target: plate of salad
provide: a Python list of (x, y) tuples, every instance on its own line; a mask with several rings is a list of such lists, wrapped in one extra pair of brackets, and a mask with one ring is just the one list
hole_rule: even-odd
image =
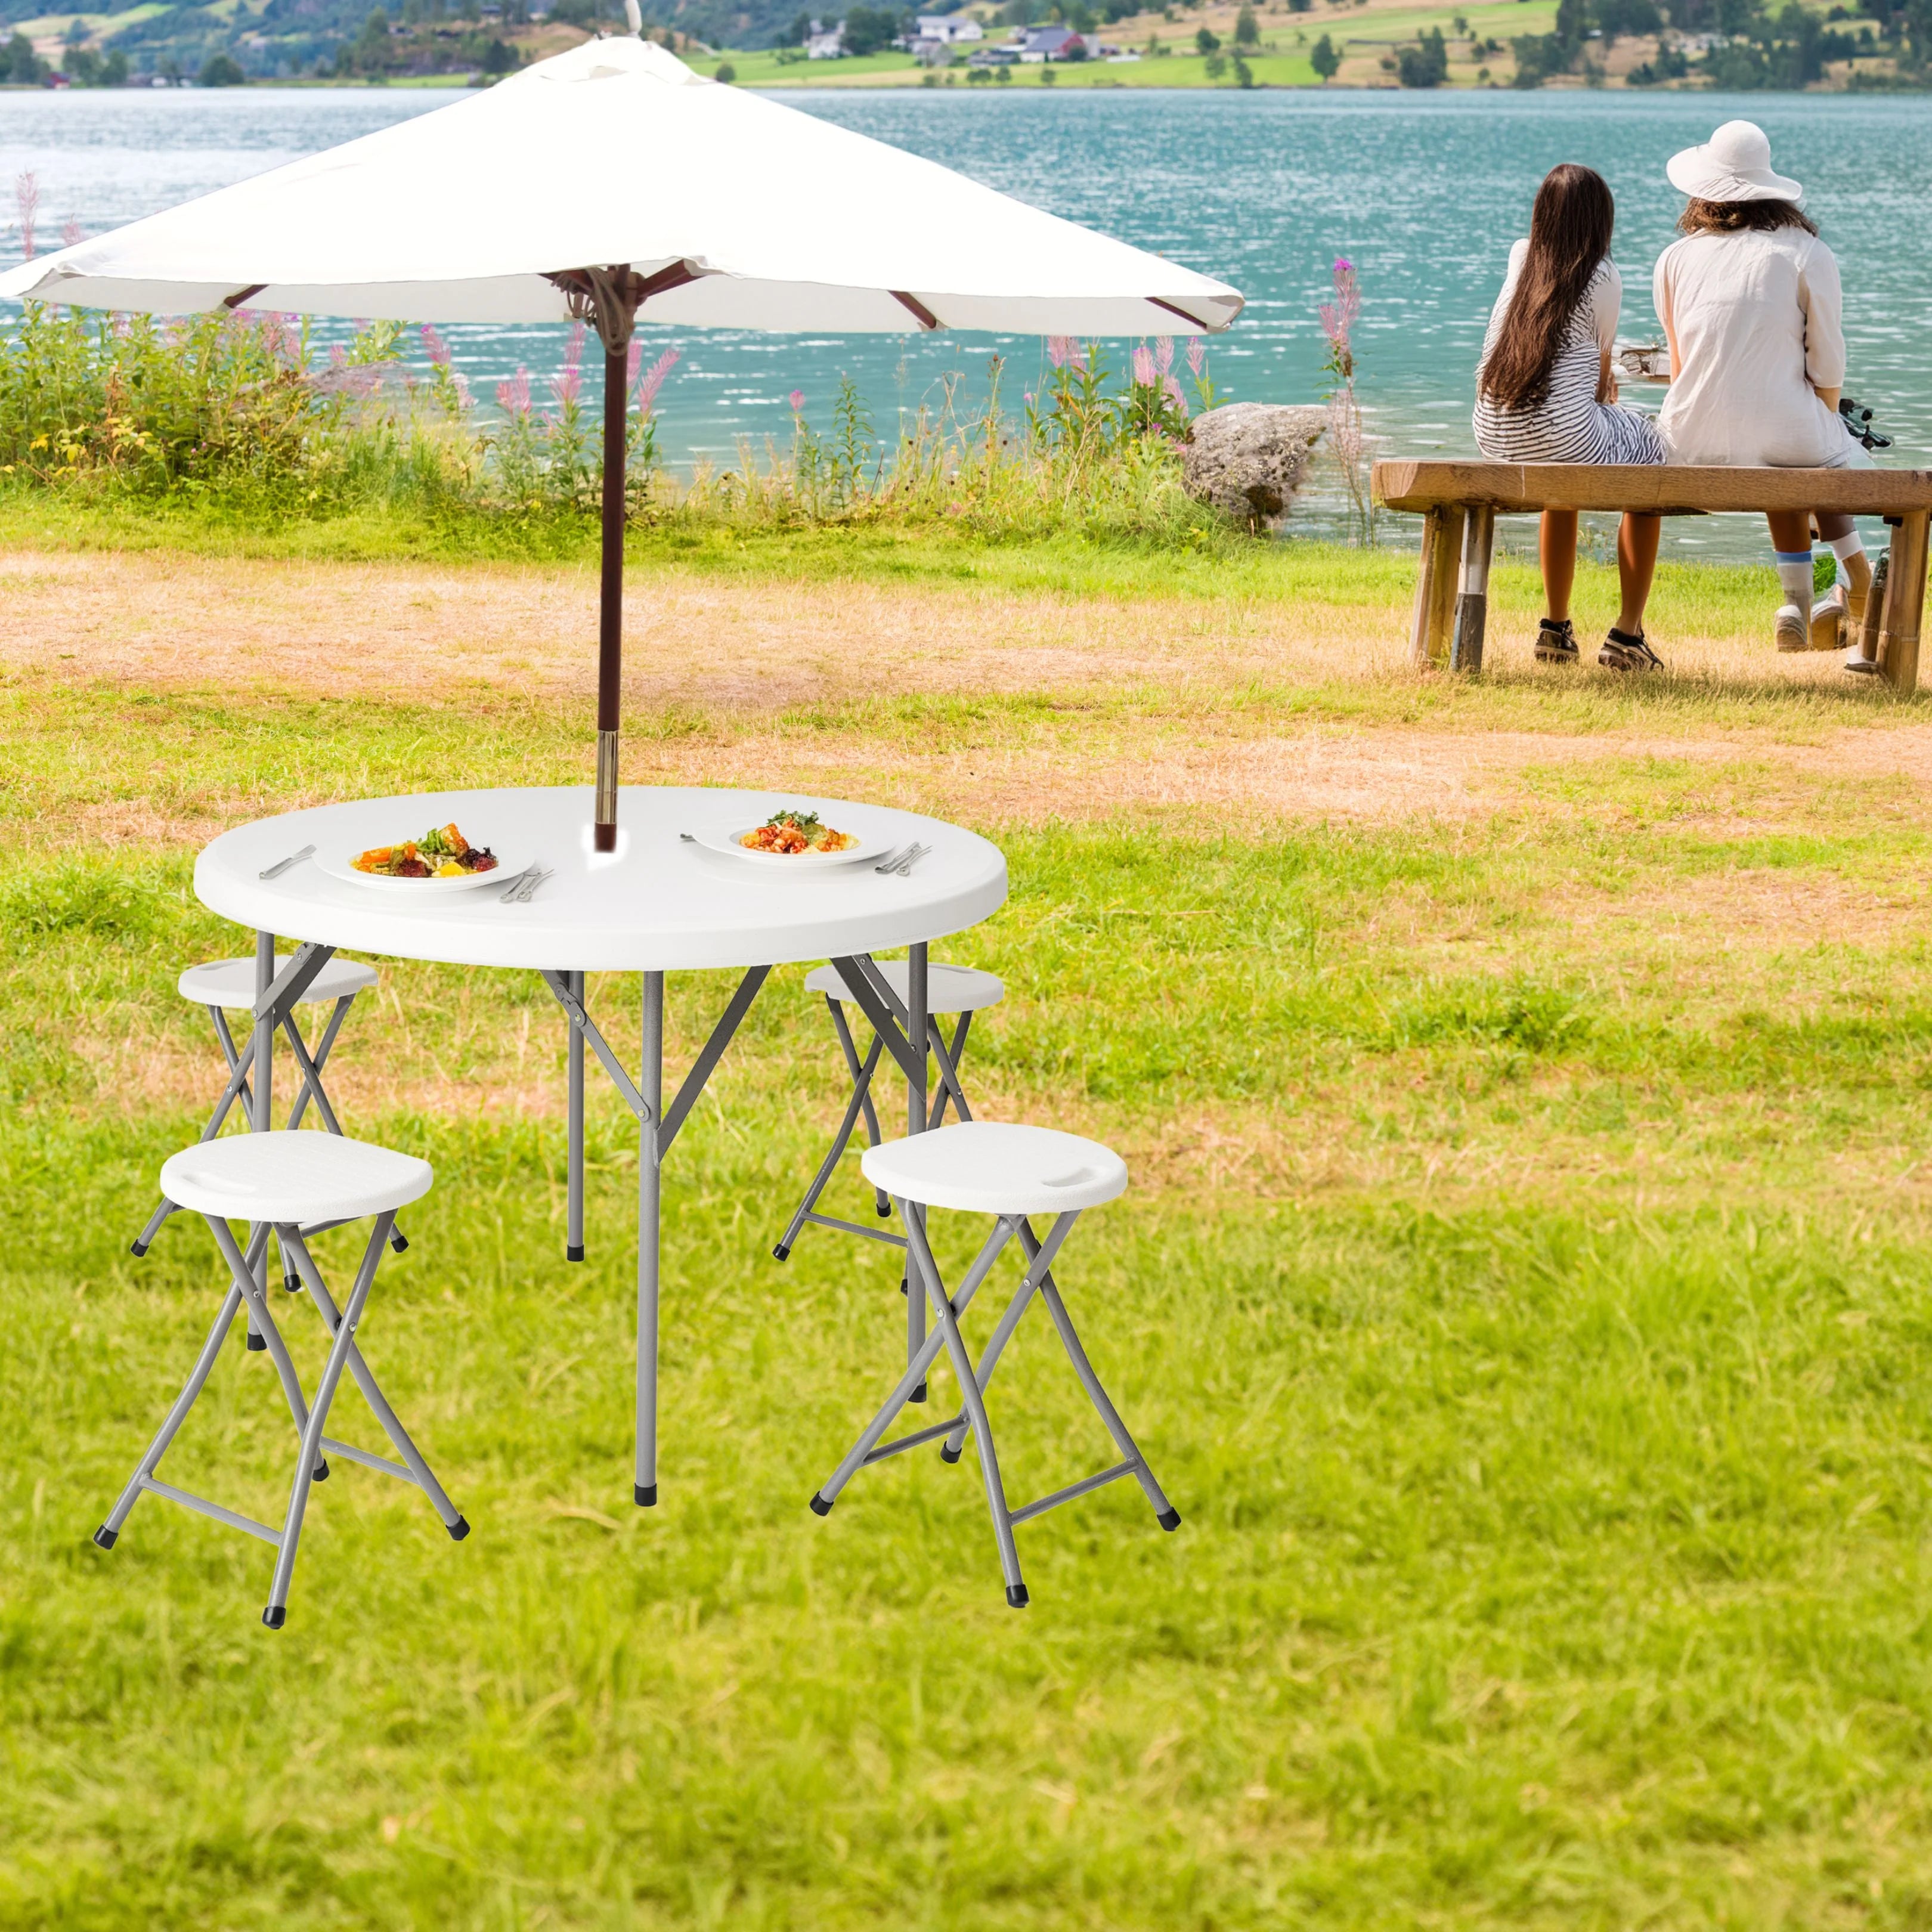
[(888, 841), (830, 826), (816, 810), (800, 806), (778, 809), (757, 825), (742, 825), (694, 833), (695, 842), (706, 849), (764, 868), (797, 872), (848, 866), (882, 856), (888, 848)]
[(416, 836), (348, 853), (318, 854), (314, 863), (330, 877), (380, 890), (418, 896), (434, 896), (507, 880), (528, 866), (528, 859), (519, 854), (514, 863), (508, 863), (492, 844), (472, 842), (453, 821)]

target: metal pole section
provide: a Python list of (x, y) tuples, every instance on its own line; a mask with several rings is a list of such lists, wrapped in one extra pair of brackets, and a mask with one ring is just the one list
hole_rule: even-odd
[(616, 800), (621, 694), (622, 622), (626, 496), (628, 331), (625, 341), (614, 348), (605, 344), (599, 652), (595, 850), (614, 854), (616, 848)]
[(636, 1448), (634, 1500), (639, 1507), (654, 1506), (658, 1500), (656, 1461), (657, 1390), (661, 1211), (660, 1129), (662, 1108), (664, 974), (648, 971), (643, 975), (642, 1042), (639, 1088), (649, 1115), (640, 1121)]
[[(584, 1259), (584, 1043), (580, 1031), (573, 1024), (568, 1027), (568, 1112), (567, 1260), (580, 1262)], [(584, 992), (584, 975), (580, 971), (567, 974), (570, 989), (580, 1006)]]
[[(913, 1136), (925, 1132), (928, 1124), (928, 947), (922, 943), (908, 948), (907, 1038), (914, 1046), (919, 1070), (916, 1078), (908, 1075), (908, 1131)], [(908, 1364), (916, 1360), (925, 1340), (926, 1306), (909, 1247), (907, 1284)], [(919, 1236), (923, 1238), (923, 1208), (908, 1202), (902, 1204), (910, 1241), (916, 1232), (910, 1224), (916, 1221)], [(923, 1403), (928, 1394), (923, 1382), (914, 1390), (910, 1400)]]

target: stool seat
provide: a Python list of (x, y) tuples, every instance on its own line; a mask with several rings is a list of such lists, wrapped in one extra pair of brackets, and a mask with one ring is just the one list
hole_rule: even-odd
[[(184, 970), (177, 983), (180, 996), (200, 1006), (252, 1010), (256, 998), (256, 962), (250, 957), (206, 962)], [(295, 1004), (322, 1004), (356, 995), (376, 986), (378, 976), (373, 968), (338, 956), (329, 959)], [(290, 962), (286, 956), (277, 956), (274, 969), (278, 975)]]
[(428, 1193), (434, 1178), (431, 1164), (416, 1157), (334, 1134), (279, 1130), (217, 1138), (182, 1150), (166, 1161), (159, 1180), (167, 1200), (202, 1215), (287, 1226), (352, 1220), (394, 1211)]
[[(998, 1004), (1004, 998), (1004, 984), (996, 975), (975, 968), (933, 962), (928, 968), (928, 1011), (931, 1014), (976, 1012)], [(836, 967), (828, 964), (814, 969), (805, 980), (806, 991), (856, 1005), (857, 1000)], [(878, 971), (902, 1005), (908, 998), (908, 968), (903, 959), (876, 962)]]
[(1020, 1124), (970, 1120), (884, 1143), (866, 1150), (860, 1165), (866, 1179), (890, 1196), (941, 1209), (1007, 1215), (1066, 1213), (1101, 1204), (1119, 1196), (1128, 1185), (1127, 1168), (1119, 1156), (1100, 1143), (1061, 1131)]

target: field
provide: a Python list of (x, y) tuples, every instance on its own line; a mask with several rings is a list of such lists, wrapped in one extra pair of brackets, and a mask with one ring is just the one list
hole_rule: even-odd
[[(352, 1126), (430, 1156), (438, 1181), (377, 1286), (363, 1341), (476, 1531), (457, 1546), (395, 1485), (351, 1467), (316, 1492), (286, 1631), (262, 1629), (266, 1551), (152, 1499), (108, 1555), (88, 1540), (192, 1354), (215, 1288), (206, 1235), (178, 1222), (141, 1263), (127, 1255), (163, 1156), (194, 1135), (214, 1077), (205, 1019), (173, 994), (180, 965), (244, 947), (188, 891), (193, 852), (222, 825), (307, 801), (448, 782), (581, 782), (588, 772), (592, 572), (382, 556), (374, 542), (229, 551), (14, 514), (0, 535), (1, 1310), (0, 1925), (116, 1927), (1915, 1928), (1932, 1917), (1932, 1631), (1923, 1604), (1932, 1474), (1928, 859), (1932, 717), (1769, 649), (1769, 572), (1666, 569), (1650, 627), (1672, 674), (1643, 685), (1532, 666), (1533, 583), (1502, 565), (1490, 674), (1460, 686), (1403, 664), (1408, 562), (1286, 544), (1239, 561), (803, 538), (677, 554), (640, 541), (632, 572), (626, 780), (778, 784), (930, 808), (999, 840), (1013, 888), (998, 916), (935, 950), (1006, 980), (967, 1059), (982, 1111), (1101, 1134), (1128, 1157), (1133, 1189), (1078, 1232), (1062, 1275), (1099, 1363), (1186, 1520), (1168, 1537), (1120, 1485), (1021, 1530), (1034, 1606), (1006, 1610), (974, 1467), (919, 1453), (866, 1474), (827, 1521), (804, 1507), (889, 1377), (902, 1309), (886, 1252), (810, 1235), (783, 1268), (768, 1252), (841, 1101), (834, 1045), (790, 966), (775, 974), (668, 1174), (663, 1505), (628, 1504), (634, 1133), (596, 1082), (589, 1262), (562, 1261), (562, 1031), (546, 994), (525, 980), (391, 962), (344, 1034), (331, 1084)], [(226, 1356), (166, 1472), (256, 1514), (274, 1510), (289, 1446), (265, 1357)], [(1044, 1331), (1025, 1329), (993, 1395), (1010, 1481), (1034, 1493), (1097, 1465), (1102, 1448)], [(691, 1053), (722, 982), (672, 980), (673, 1069)], [(634, 982), (591, 992), (634, 1052)], [(1586, 569), (1579, 630), (1608, 617), (1612, 586)], [(316, 1325), (295, 1300), (286, 1319), (312, 1371)], [(374, 1435), (352, 1393), (337, 1432)]]

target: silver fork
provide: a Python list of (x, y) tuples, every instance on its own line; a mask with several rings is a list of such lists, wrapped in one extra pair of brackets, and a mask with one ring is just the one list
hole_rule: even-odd
[(534, 868), (519, 886), (516, 896), (516, 903), (529, 903), (536, 890), (554, 874), (554, 868)]
[(928, 845), (916, 843), (891, 868), (897, 876), (908, 877), (919, 860), (928, 854), (932, 848)]
[(894, 871), (906, 855), (908, 848), (895, 847), (890, 849), (886, 856), (874, 866), (875, 872), (882, 874), (888, 874)]

